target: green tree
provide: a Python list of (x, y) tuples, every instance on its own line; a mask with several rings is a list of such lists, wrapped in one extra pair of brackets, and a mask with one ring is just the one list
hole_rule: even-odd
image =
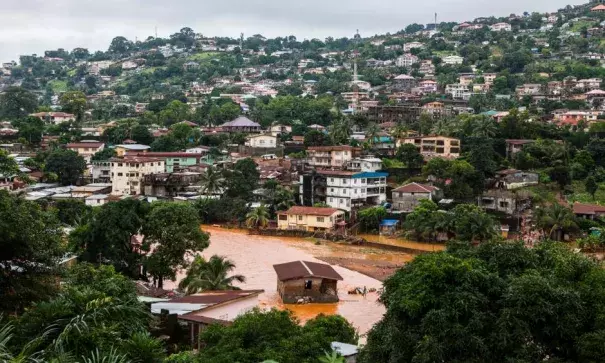
[(407, 143), (403, 143), (397, 150), (397, 159), (405, 164), (407, 168), (414, 169), (422, 167), (424, 163), (424, 160), (418, 149), (415, 145)]
[(136, 125), (131, 129), (131, 133), (130, 138), (140, 144), (146, 145), (150, 145), (154, 140), (154, 136), (153, 135), (146, 126), (142, 125)]
[(38, 204), (10, 195), (5, 191), (0, 191), (0, 262), (0, 296), (0, 312), (15, 313), (34, 302), (47, 298), (55, 292), (57, 286), (52, 282), (56, 279), (57, 269), (57, 261), (65, 253), (61, 241), (62, 233), (58, 219), (52, 212), (42, 210)]
[(149, 208), (149, 203), (130, 198), (108, 203), (99, 208), (88, 223), (80, 226), (70, 233), (69, 238), (71, 249), (79, 255), (80, 260), (95, 263), (103, 263), (113, 265), (118, 271), (134, 278), (138, 278), (140, 273), (141, 256), (137, 249), (136, 237), (141, 233)]
[(33, 144), (38, 144), (41, 142), (45, 129), (44, 122), (40, 118), (36, 117), (27, 117), (13, 122), (13, 124), (19, 131), (18, 138), (24, 138), (28, 143)]
[(382, 220), (387, 216), (387, 212), (385, 208), (381, 206), (376, 206), (359, 211), (358, 216), (358, 220), (361, 227), (365, 232), (377, 231)]
[(304, 145), (306, 148), (316, 146), (324, 146), (329, 145), (329, 138), (326, 134), (321, 131), (317, 130), (309, 130), (304, 136)]
[(199, 361), (212, 363), (225, 362), (260, 362), (271, 359), (280, 362), (315, 363), (323, 356), (325, 351), (329, 351), (331, 341), (339, 341), (355, 345), (357, 338), (354, 328), (343, 318), (339, 316), (325, 316), (321, 315), (309, 321), (301, 327), (288, 311), (279, 311), (275, 309), (269, 311), (263, 311), (255, 310), (236, 318), (232, 324), (228, 326), (214, 325), (205, 330), (200, 336), (201, 342), (204, 346), (198, 357)]
[(227, 171), (225, 175), (227, 183), (227, 196), (234, 198), (242, 198), (246, 200), (251, 200), (253, 191), (257, 189), (260, 176), (259, 172), (258, 172), (256, 163), (250, 158), (246, 158), (237, 161), (232, 171)]
[(537, 209), (535, 214), (538, 227), (542, 229), (549, 238), (553, 238), (560, 241), (563, 237), (563, 234), (571, 232), (578, 228), (574, 214), (570, 209), (557, 203), (556, 203), (549, 207)]
[(230, 260), (225, 257), (214, 255), (207, 261), (202, 257), (198, 255), (190, 265), (186, 276), (179, 284), (179, 289), (184, 290), (188, 295), (206, 291), (231, 290), (238, 290), (239, 288), (233, 285), (235, 282), (244, 283), (246, 278), (242, 275), (233, 275), (229, 276), (230, 272), (235, 269), (235, 264)]
[(114, 148), (104, 148), (104, 149), (95, 153), (91, 158), (91, 160), (96, 161), (101, 161), (108, 160), (112, 158), (117, 156), (117, 154)]
[(24, 117), (35, 111), (38, 106), (38, 102), (36, 96), (30, 92), (20, 87), (8, 87), (0, 96), (0, 117), (8, 119), (16, 119)]
[(62, 94), (59, 101), (63, 111), (74, 114), (78, 122), (81, 122), (83, 119), (85, 108), (86, 110), (87, 101), (86, 97), (84, 93), (80, 91), (69, 91)]
[(249, 212), (246, 216), (246, 225), (250, 228), (264, 228), (268, 225), (269, 219), (269, 213), (266, 206), (262, 205)]
[(595, 199), (595, 195), (599, 187), (594, 177), (593, 176), (589, 176), (585, 181), (585, 187), (587, 192), (592, 196), (593, 200)]
[(65, 224), (71, 226), (76, 226), (82, 223), (85, 223), (90, 216), (92, 212), (92, 208), (86, 205), (83, 200), (71, 199), (61, 199), (56, 202), (55, 206), (57, 210), (57, 215), (60, 221)]
[(215, 167), (209, 166), (202, 175), (200, 180), (201, 188), (201, 193), (210, 195), (220, 194), (224, 191), (225, 181), (221, 173), (214, 168)]
[(604, 325), (600, 319), (603, 303), (605, 275), (599, 265), (559, 244), (545, 243), (533, 249), (526, 249), (522, 243), (498, 242), (483, 244), (476, 248), (465, 245), (444, 252), (419, 256), (386, 281), (381, 299), (387, 310), (382, 320), (373, 327), (358, 358), (359, 363), (376, 362), (492, 362), (515, 361), (519, 362), (566, 361), (599, 361), (603, 353)]
[(186, 257), (191, 254), (201, 251), (207, 247), (209, 243), (208, 235), (200, 230), (199, 221), (196, 211), (190, 204), (178, 203), (155, 203), (148, 215), (143, 229), (143, 233), (145, 237), (141, 248), (146, 254), (144, 262), (148, 274), (153, 277), (159, 288), (163, 287), (164, 278), (174, 280), (178, 269), (186, 268), (188, 264)]
[(51, 153), (46, 160), (45, 167), (45, 172), (50, 173), (55, 173), (59, 178), (60, 183), (63, 185), (74, 185), (82, 175), (86, 168), (86, 161), (76, 152), (71, 150), (61, 149), (57, 149)]

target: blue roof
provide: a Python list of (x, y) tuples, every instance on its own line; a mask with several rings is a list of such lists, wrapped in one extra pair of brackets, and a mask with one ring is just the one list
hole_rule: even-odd
[(388, 177), (388, 173), (382, 172), (362, 172), (353, 175), (352, 178), (371, 178), (384, 177)]
[(386, 220), (382, 220), (380, 226), (394, 226), (398, 224), (399, 222), (399, 220), (395, 220), (385, 219)]

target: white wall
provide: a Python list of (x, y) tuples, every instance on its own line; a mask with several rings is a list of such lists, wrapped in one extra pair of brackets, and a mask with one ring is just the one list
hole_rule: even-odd
[(215, 319), (219, 319), (223, 320), (232, 321), (237, 317), (251, 310), (258, 305), (259, 296), (251, 296), (231, 303), (220, 306), (214, 307), (201, 311), (198, 313), (194, 313), (195, 315), (207, 317)]

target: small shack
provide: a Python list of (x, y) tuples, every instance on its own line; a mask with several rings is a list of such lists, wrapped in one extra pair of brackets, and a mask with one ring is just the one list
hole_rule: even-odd
[(339, 302), (337, 286), (337, 282), (343, 279), (330, 265), (305, 261), (294, 261), (294, 262), (272, 265), (277, 275), (277, 290), (283, 302), (288, 304), (301, 303), (330, 303)]
[(395, 235), (396, 232), (399, 224), (399, 220), (387, 219), (385, 219), (381, 221), (380, 226), (380, 235), (391, 236)]

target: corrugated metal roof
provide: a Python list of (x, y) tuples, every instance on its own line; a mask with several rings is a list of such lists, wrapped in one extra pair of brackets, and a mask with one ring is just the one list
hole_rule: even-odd
[(315, 277), (336, 280), (344, 280), (330, 265), (306, 261), (294, 261), (288, 263), (272, 265), (275, 270), (279, 280), (283, 281), (308, 277)]

